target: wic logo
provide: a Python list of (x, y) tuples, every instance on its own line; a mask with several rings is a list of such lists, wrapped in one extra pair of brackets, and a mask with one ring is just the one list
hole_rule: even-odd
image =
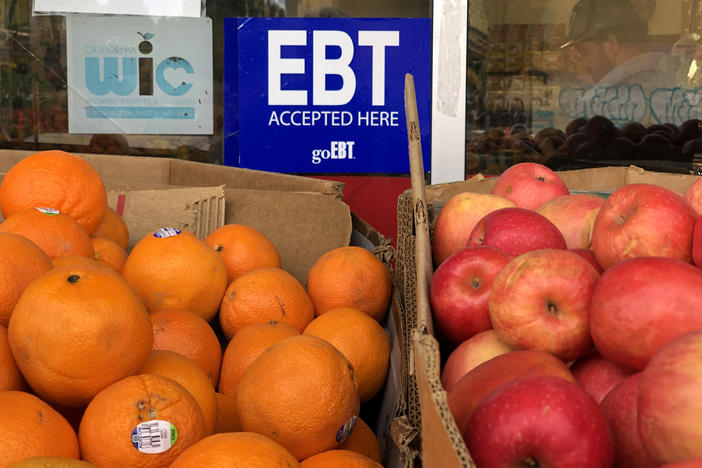
[(93, 56), (85, 57), (85, 80), (87, 89), (94, 95), (103, 96), (111, 92), (118, 96), (127, 96), (132, 94), (136, 91), (138, 86), (140, 96), (153, 96), (154, 84), (165, 94), (171, 96), (181, 96), (185, 94), (192, 88), (193, 84), (184, 81), (174, 86), (164, 77), (167, 69), (183, 69), (188, 75), (195, 72), (193, 66), (185, 59), (181, 57), (168, 57), (157, 64), (154, 71), (153, 58), (149, 56), (153, 50), (153, 45), (150, 41), (155, 34), (137, 32), (143, 39), (137, 47), (131, 46), (86, 46), (85, 53), (90, 54), (112, 53), (114, 55), (128, 55), (121, 57), (122, 69), (120, 75), (119, 68), (120, 57), (111, 56), (97, 57)]

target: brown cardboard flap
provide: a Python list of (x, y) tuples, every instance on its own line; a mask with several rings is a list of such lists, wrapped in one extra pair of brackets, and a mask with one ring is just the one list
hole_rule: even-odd
[(197, 188), (179, 188), (159, 190), (108, 190), (108, 205), (118, 211), (122, 210), (122, 215), (129, 229), (129, 250), (141, 239), (149, 233), (162, 227), (172, 227), (193, 232), (198, 238), (203, 239), (215, 228), (221, 226), (224, 220), (224, 191), (222, 187), (201, 187)]
[[(344, 185), (340, 182), (293, 175), (254, 170), (182, 160), (166, 157), (155, 157), (74, 153), (89, 162), (104, 179), (118, 181), (156, 186), (160, 184), (187, 186), (224, 186), (232, 188), (323, 193), (342, 198)], [(0, 150), (0, 172), (5, 172), (20, 160), (34, 153), (34, 151)]]
[[(139, 157), (129, 156), (74, 153), (87, 160), (100, 175), (103, 179), (141, 184), (169, 184), (170, 164), (170, 159), (154, 157)], [(0, 150), (0, 172), (6, 172), (15, 164), (26, 157), (35, 153), (34, 151), (6, 150)]]
[(191, 186), (195, 185), (206, 186), (212, 186), (223, 185), (227, 188), (304, 192), (309, 192), (329, 194), (340, 198), (343, 194), (344, 183), (339, 182), (293, 175), (216, 165), (180, 160), (172, 160), (170, 168), (170, 184)]
[[(425, 183), (425, 174), (422, 154), (417, 105), (413, 78), (411, 74), (407, 74), (405, 81), (405, 102), (409, 151), (413, 205), (413, 211), (416, 240), (416, 258), (424, 260), (418, 262), (416, 271), (417, 297), (421, 300), (429, 297), (429, 291), (432, 274), (431, 245), (427, 207)], [(416, 327), (433, 329), (430, 315), (418, 314)], [(429, 310), (428, 308), (418, 303), (418, 310)]]
[(419, 389), (419, 397), (422, 410), (421, 426), (422, 434), (422, 466), (426, 468), (452, 468), (467, 467), (476, 468), (466, 448), (461, 435), (450, 413), (445, 392), (440, 381), (440, 360), (438, 343), (433, 336), (415, 330), (413, 337), (414, 358), (416, 362), (417, 382)]
[[(649, 183), (659, 185), (675, 191), (682, 194), (698, 177), (694, 175), (647, 171), (635, 166), (624, 167), (618, 166), (583, 169), (556, 172), (571, 191), (611, 192), (626, 184), (637, 183)], [(465, 181), (426, 186), (426, 195), (429, 202), (445, 202), (452, 196), (461, 192), (489, 193), (498, 177), (485, 177), (479, 174)]]
[(245, 224), (259, 230), (269, 238), (277, 248), (281, 256), (282, 268), (294, 275), (301, 283), (305, 284), (308, 272), (314, 262), (324, 253), (335, 248), (350, 244), (352, 225), (350, 208), (343, 202), (331, 196), (315, 193), (283, 192), (278, 191), (233, 189), (225, 188), (225, 224)]

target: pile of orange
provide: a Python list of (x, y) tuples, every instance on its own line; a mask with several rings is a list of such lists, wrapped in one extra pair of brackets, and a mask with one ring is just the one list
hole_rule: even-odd
[(0, 185), (0, 250), (0, 434), (0, 467), (116, 467), (245, 466), (288, 467), (344, 466), (381, 467), (382, 455), (376, 434), (361, 418), (365, 402), (379, 396), (387, 376), (390, 350), (389, 336), (381, 324), (388, 309), (392, 285), (389, 269), (369, 251), (358, 247), (340, 247), (320, 256), (303, 282), (286, 271), (276, 246), (261, 232), (250, 226), (226, 224), (202, 240), (186, 229), (156, 225), (151, 233), (130, 243), (128, 225), (119, 213), (109, 206), (103, 180), (85, 158), (60, 151), (45, 151), (26, 157), (9, 170)]

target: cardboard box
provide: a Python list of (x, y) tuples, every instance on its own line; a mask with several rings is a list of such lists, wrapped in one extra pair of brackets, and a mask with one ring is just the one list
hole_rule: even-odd
[[(96, 168), (105, 181), (110, 206), (115, 207), (121, 198), (133, 243), (139, 238), (134, 232), (147, 233), (165, 225), (187, 228), (197, 225), (202, 238), (223, 223), (242, 223), (259, 229), (271, 239), (281, 253), (282, 267), (293, 274), (304, 284), (310, 266), (326, 251), (345, 245), (357, 245), (370, 250), (392, 270), (396, 254), (389, 241), (342, 202), (343, 184), (332, 181), (161, 158), (94, 155), (81, 154)], [(408, 466), (406, 461), (413, 452), (407, 448), (406, 381), (407, 372), (404, 359), (405, 342), (400, 293), (393, 276), (394, 290), (387, 317), (382, 324), (390, 338), (391, 346), (390, 364), (386, 384), (377, 396), (363, 404), (361, 416), (375, 430), (382, 449), (385, 468), (404, 468)], [(0, 151), (0, 172), (5, 172), (17, 162), (32, 152)]]
[[(475, 467), (449, 410), (445, 392), (440, 381), (441, 359), (432, 321), (428, 292), (433, 271), (430, 244), (433, 225), (441, 208), (451, 196), (464, 191), (488, 193), (496, 181), (494, 177), (486, 178), (479, 175), (466, 181), (426, 186), (421, 160), (412, 162), (413, 187), (398, 198), (398, 248), (396, 264), (396, 277), (401, 289), (403, 314), (406, 322), (404, 329), (408, 371), (408, 425), (418, 433), (418, 440), (411, 441), (412, 446), (420, 446), (421, 466), (429, 468)], [(606, 197), (609, 193), (626, 184), (637, 183), (650, 183), (665, 187), (682, 194), (699, 177), (691, 175), (651, 172), (633, 166), (629, 167), (611, 167), (564, 171), (558, 173), (572, 192), (592, 192)]]
[[(263, 232), (277, 247), (281, 255), (282, 266), (303, 283), (312, 264), (310, 260), (337, 246), (348, 244), (353, 229), (350, 208), (341, 201), (344, 184), (339, 182), (166, 158), (81, 154), (104, 179), (111, 207), (116, 208), (121, 195), (124, 206), (124, 216), (130, 228), (130, 247), (150, 231), (139, 220), (157, 225), (171, 219), (172, 227), (189, 229), (203, 239), (213, 228), (226, 223), (247, 224)], [(34, 152), (27, 151), (0, 150), (0, 173), (5, 173), (20, 160)]]

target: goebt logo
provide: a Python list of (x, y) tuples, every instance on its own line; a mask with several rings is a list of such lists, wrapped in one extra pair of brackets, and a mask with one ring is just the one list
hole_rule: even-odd
[[(137, 32), (143, 39), (138, 45), (138, 52), (142, 55), (133, 57), (125, 56), (121, 57), (121, 74), (119, 69), (120, 57), (97, 57), (93, 56), (85, 57), (85, 77), (87, 89), (94, 95), (101, 96), (112, 93), (118, 96), (125, 96), (133, 94), (138, 88), (140, 96), (152, 96), (154, 92), (154, 85), (168, 96), (182, 96), (192, 88), (193, 84), (183, 81), (174, 86), (165, 76), (167, 70), (182, 70), (187, 74), (194, 74), (193, 66), (185, 59), (180, 57), (169, 57), (158, 63), (154, 69), (153, 58), (148, 55), (154, 50), (151, 41), (155, 34)], [(136, 53), (137, 49), (133, 47), (99, 47), (93, 48), (85, 52), (99, 53), (103, 52)]]

